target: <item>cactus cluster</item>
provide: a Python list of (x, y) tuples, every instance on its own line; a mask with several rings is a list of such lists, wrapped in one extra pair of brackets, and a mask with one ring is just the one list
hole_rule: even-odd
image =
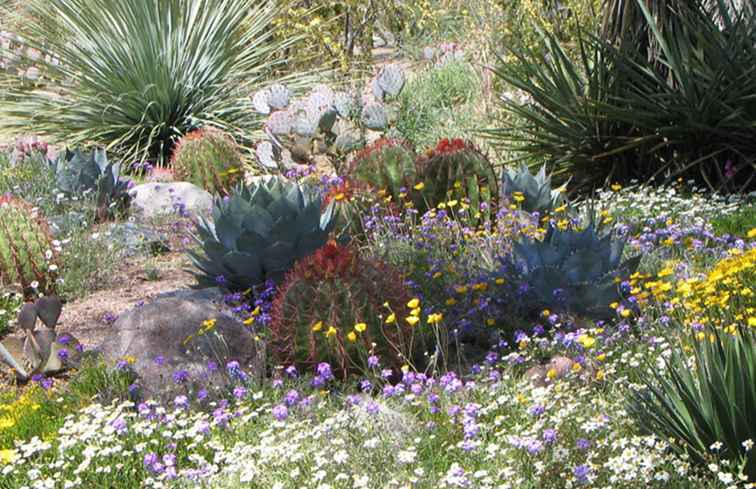
[(339, 245), (331, 241), (312, 255), (297, 263), (280, 286), (272, 308), (271, 333), (272, 337), (271, 346), (276, 357), (282, 364), (308, 368), (321, 362), (329, 362), (343, 376), (368, 369), (368, 356), (375, 355), (382, 361), (384, 366), (399, 367), (399, 354), (400, 328), (405, 326), (392, 323), (388, 325), (384, 319), (390, 312), (402, 310), (411, 296), (403, 285), (403, 278), (395, 269), (380, 261), (363, 258), (352, 248)]
[(348, 173), (352, 177), (369, 185), (377, 190), (385, 190), (391, 197), (394, 202), (401, 202), (403, 195), (412, 190), (417, 180), (415, 165), (415, 154), (411, 146), (395, 139), (381, 138), (358, 152), (351, 160)]
[(566, 312), (593, 319), (609, 319), (615, 314), (609, 304), (621, 302), (621, 282), (634, 273), (640, 261), (640, 255), (622, 262), (622, 258), (625, 241), (614, 237), (610, 232), (600, 236), (593, 224), (589, 224), (583, 231), (572, 229), (561, 230), (551, 225), (542, 240), (525, 239), (513, 244), (513, 255), (505, 260), (506, 268), (515, 272), (510, 283), (520, 283), (526, 285), (526, 296), (523, 302), (531, 314), (547, 309), (553, 311)]
[(228, 197), (219, 197), (215, 199), (211, 222), (201, 217), (197, 222), (195, 239), (202, 249), (198, 251), (189, 251), (200, 286), (212, 286), (219, 285), (233, 291), (244, 291), (267, 280), (280, 281), (296, 260), (305, 257), (324, 245), (333, 226), (333, 206), (326, 206), (322, 212), (322, 198), (317, 192), (290, 181), (272, 177), (249, 186), (236, 187)]
[[(419, 178), (423, 184), (423, 196), (428, 206), (433, 207), (450, 199), (463, 201), (470, 207), (472, 216), (476, 216), (481, 210), (481, 203), (490, 203), (497, 194), (497, 182), (493, 166), (485, 155), (470, 142), (459, 139), (441, 139), (435, 147), (427, 152), (418, 159), (416, 164)], [(490, 212), (493, 206), (487, 206)]]
[(108, 162), (105, 150), (101, 149), (94, 149), (90, 154), (78, 149), (72, 151), (67, 149), (64, 153), (60, 155), (54, 163), (57, 185), (60, 190), (70, 195), (93, 195), (96, 205), (96, 218), (100, 221), (111, 219), (117, 214), (125, 212), (130, 202), (130, 197), (128, 193), (129, 181), (120, 178), (120, 163)]
[(531, 174), (527, 166), (523, 164), (518, 171), (506, 170), (503, 175), (501, 191), (503, 198), (516, 205), (528, 212), (537, 212), (542, 216), (550, 213), (555, 209), (565, 204), (564, 190), (565, 186), (555, 189), (551, 188), (551, 176), (546, 175), (545, 164), (536, 175)]
[(258, 113), (268, 116), (263, 127), (269, 139), (259, 143), (255, 150), (258, 161), (266, 170), (294, 168), (297, 162), (308, 162), (313, 155), (326, 152), (344, 154), (362, 147), (367, 140), (375, 139), (372, 133), (383, 133), (389, 128), (392, 112), (387, 105), (387, 98), (394, 97), (400, 93), (405, 83), (405, 73), (399, 65), (393, 64), (382, 68), (371, 83), (371, 94), (363, 99), (355, 93), (348, 91), (336, 91), (323, 84), (316, 86), (302, 98), (294, 100), (286, 86), (277, 84), (259, 91), (252, 95), (252, 105)]
[[(26, 303), (20, 308), (17, 318), (17, 325), (24, 335), (23, 341), (17, 338), (6, 338), (0, 345), (0, 360), (15, 370), (18, 377), (22, 380), (27, 380), (36, 374), (50, 374), (58, 372), (76, 364), (80, 357), (78, 342), (75, 338), (67, 334), (59, 337), (55, 330), (62, 311), (62, 301), (56, 296), (45, 296), (38, 299), (33, 303)], [(38, 318), (42, 324), (38, 326)]]
[(243, 177), (243, 163), (241, 154), (236, 143), (230, 136), (215, 128), (203, 128), (191, 132), (182, 137), (173, 149), (171, 161), (174, 177), (178, 180), (190, 182), (212, 193), (220, 195), (227, 195), (231, 190)]
[(50, 233), (47, 224), (30, 205), (19, 199), (4, 195), (0, 200), (0, 285), (19, 284), (25, 293), (29, 295), (38, 292), (51, 292), (55, 289), (58, 267), (56, 261), (57, 257), (52, 245)]

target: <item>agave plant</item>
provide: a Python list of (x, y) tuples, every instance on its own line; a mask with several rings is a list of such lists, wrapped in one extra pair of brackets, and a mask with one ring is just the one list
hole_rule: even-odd
[[(19, 76), (12, 76), (12, 88), (3, 104), (3, 123), (21, 132), (27, 129), (48, 134), (53, 140), (71, 145), (100, 143), (126, 160), (166, 162), (176, 141), (185, 134), (201, 126), (214, 126), (229, 132), (239, 143), (247, 143), (258, 127), (260, 118), (253, 110), (248, 95), (256, 90), (275, 67), (287, 61), (280, 55), (298, 40), (299, 36), (278, 36), (279, 29), (274, 21), (284, 5), (273, 0), (163, 0), (159, 1), (127, 0), (29, 0), (24, 7), (34, 22), (21, 22), (16, 33), (23, 41), (22, 62), (34, 62), (40, 83), (46, 85), (45, 90), (32, 90), (17, 83)], [(311, 73), (299, 73), (289, 81), (296, 88), (312, 85), (314, 78)], [(36, 53), (34, 61), (27, 53)]]
[(513, 244), (513, 253), (511, 257), (504, 259), (505, 268), (515, 271), (513, 279), (524, 285), (530, 302), (525, 302), (529, 313), (547, 309), (572, 313), (584, 317), (596, 319), (610, 319), (614, 312), (609, 304), (621, 301), (620, 281), (629, 277), (637, 269), (641, 256), (636, 256), (623, 262), (622, 257), (625, 241), (614, 238), (610, 232), (600, 236), (591, 223), (582, 231), (573, 229), (561, 230), (551, 225), (542, 240), (525, 239)]
[(202, 249), (198, 252), (190, 251), (189, 255), (197, 270), (195, 274), (201, 287), (219, 285), (234, 291), (244, 291), (269, 279), (278, 282), (297, 260), (309, 255), (326, 243), (333, 225), (334, 209), (330, 204), (321, 212), (322, 200), (319, 194), (294, 182), (272, 177), (255, 185), (238, 187), (226, 198), (215, 198), (212, 222), (202, 218), (197, 222), (195, 239)]
[(118, 212), (124, 212), (130, 203), (130, 197), (128, 193), (129, 180), (120, 179), (120, 163), (108, 162), (105, 150), (95, 149), (90, 153), (85, 153), (79, 149), (72, 151), (66, 149), (65, 153), (59, 156), (55, 163), (56, 183), (63, 192), (74, 195), (83, 194), (90, 194), (94, 196), (97, 208), (97, 220), (105, 220)]
[(565, 201), (563, 191), (566, 185), (556, 189), (551, 189), (551, 176), (546, 176), (545, 164), (536, 175), (531, 174), (527, 166), (522, 164), (518, 171), (508, 170), (504, 171), (502, 182), (502, 196), (512, 202), (518, 202), (521, 209), (530, 212), (538, 212), (541, 216), (549, 213), (556, 207), (561, 206)]
[(674, 449), (688, 453), (694, 461), (704, 467), (711, 461), (711, 447), (716, 443), (723, 444), (717, 455), (734, 463), (736, 467), (744, 463), (744, 472), (751, 481), (756, 480), (756, 457), (745, 448), (744, 440), (756, 440), (756, 342), (753, 332), (742, 326), (734, 335), (713, 329), (706, 332), (704, 341), (694, 340), (692, 365), (682, 348), (673, 348), (671, 357), (666, 360), (666, 369), (661, 370), (654, 366), (649, 366), (649, 374), (642, 377), (645, 389), (628, 391), (629, 410), (645, 431), (665, 439), (672, 438), (680, 442), (672, 445)]

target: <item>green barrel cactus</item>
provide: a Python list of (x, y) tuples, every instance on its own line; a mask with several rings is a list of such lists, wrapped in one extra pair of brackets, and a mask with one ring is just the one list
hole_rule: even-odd
[(199, 286), (206, 287), (218, 285), (233, 291), (244, 291), (269, 279), (279, 282), (297, 260), (311, 254), (326, 243), (333, 224), (333, 205), (322, 207), (322, 198), (316, 191), (291, 181), (271, 177), (254, 185), (236, 187), (228, 197), (217, 197), (214, 204), (212, 222), (200, 217), (197, 223), (195, 240), (201, 249), (188, 252), (195, 268)]
[(282, 365), (294, 365), (306, 369), (327, 361), (342, 377), (367, 370), (367, 358), (371, 355), (377, 356), (384, 367), (398, 368), (401, 364), (399, 352), (401, 329), (411, 327), (401, 322), (385, 321), (392, 311), (404, 311), (410, 298), (400, 272), (381, 261), (363, 258), (351, 247), (339, 245), (332, 241), (312, 255), (297, 263), (280, 286), (271, 311), (271, 346), (275, 357)]
[(551, 225), (542, 241), (527, 238), (513, 244), (513, 255), (505, 260), (506, 267), (516, 276), (510, 278), (511, 283), (525, 284), (526, 296), (522, 299), (528, 313), (536, 313), (546, 309), (554, 311), (571, 313), (586, 318), (607, 320), (615, 314), (610, 304), (621, 301), (620, 282), (629, 278), (638, 267), (641, 255), (622, 261), (625, 241), (614, 237), (611, 232), (600, 235), (591, 223), (582, 231), (571, 229), (561, 230)]
[(385, 190), (397, 204), (403, 200), (403, 196), (412, 191), (417, 179), (415, 164), (415, 154), (411, 147), (407, 144), (394, 139), (382, 138), (359, 151), (351, 161), (349, 171), (350, 177), (365, 183), (378, 190)]
[(189, 133), (179, 140), (173, 151), (171, 163), (176, 180), (190, 182), (212, 193), (220, 195), (228, 195), (236, 184), (243, 179), (243, 164), (241, 154), (234, 140), (228, 135), (218, 129), (210, 128), (203, 128)]
[(33, 295), (38, 292), (51, 293), (55, 288), (58, 268), (57, 255), (52, 244), (51, 236), (47, 224), (30, 205), (19, 199), (3, 195), (0, 199), (0, 285), (20, 285), (26, 296)]
[(546, 175), (545, 164), (536, 175), (531, 174), (527, 166), (522, 164), (518, 171), (506, 170), (503, 175), (501, 189), (503, 198), (516, 205), (528, 212), (537, 212), (542, 216), (550, 213), (555, 209), (565, 204), (564, 190), (565, 186), (555, 189), (551, 188), (551, 176)]
[(486, 156), (471, 143), (460, 139), (442, 139), (435, 147), (417, 159), (418, 177), (423, 186), (422, 193), (425, 205), (431, 208), (450, 200), (457, 200), (469, 206), (469, 215), (473, 221), (478, 221), (485, 214), (491, 213), (493, 206), (488, 205), (481, 208), (481, 204), (490, 204), (498, 192), (498, 188), (494, 168)]

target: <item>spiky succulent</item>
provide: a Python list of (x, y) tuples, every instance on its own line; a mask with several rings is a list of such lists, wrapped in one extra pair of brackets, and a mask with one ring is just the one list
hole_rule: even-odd
[(18, 284), (27, 295), (42, 292), (49, 292), (54, 289), (57, 275), (57, 256), (52, 245), (51, 237), (47, 224), (30, 205), (19, 199), (3, 195), (0, 199), (0, 285)]
[(367, 370), (367, 357), (371, 354), (378, 356), (386, 367), (399, 367), (399, 328), (408, 326), (400, 324), (386, 324), (383, 319), (392, 311), (403, 310), (410, 296), (403, 284), (402, 276), (395, 269), (380, 261), (363, 258), (352, 248), (338, 245), (331, 241), (312, 255), (297, 263), (279, 288), (271, 313), (271, 346), (278, 361), (285, 365), (295, 365), (306, 368), (327, 361), (342, 375)]
[[(422, 193), (427, 205), (433, 207), (448, 200), (463, 200), (470, 208), (470, 215), (476, 220), (483, 203), (489, 203), (497, 194), (497, 183), (494, 169), (487, 157), (470, 142), (459, 139), (442, 139), (435, 147), (417, 159), (418, 178), (424, 186)], [(486, 212), (492, 210), (490, 204)]]
[(97, 219), (101, 221), (109, 219), (120, 213), (125, 212), (129, 205), (130, 199), (128, 192), (129, 181), (120, 177), (120, 163), (109, 162), (105, 150), (97, 148), (86, 154), (80, 149), (71, 150), (67, 149), (55, 162), (56, 183), (62, 191), (70, 195), (90, 195), (94, 196), (97, 208)]
[(513, 275), (512, 282), (522, 284), (525, 290), (527, 312), (538, 312), (544, 309), (566, 312), (593, 319), (609, 319), (615, 314), (609, 304), (620, 302), (622, 297), (620, 283), (634, 273), (640, 261), (639, 255), (622, 262), (625, 241), (614, 237), (611, 232), (600, 235), (591, 223), (583, 230), (567, 229), (563, 231), (551, 225), (542, 241), (527, 238), (513, 244), (513, 254), (504, 263)]
[(417, 180), (415, 165), (415, 154), (411, 147), (407, 144), (394, 139), (382, 138), (358, 152), (350, 163), (349, 175), (354, 178), (369, 185), (377, 190), (385, 190), (391, 197), (393, 201), (399, 203), (402, 199), (402, 194), (411, 191)]
[(187, 133), (174, 147), (171, 163), (176, 179), (190, 182), (214, 194), (227, 195), (230, 191), (243, 177), (242, 159), (237, 145), (231, 137), (218, 129), (210, 128), (204, 128)]
[(545, 164), (536, 175), (531, 174), (527, 166), (522, 164), (518, 171), (508, 170), (504, 171), (502, 181), (502, 197), (513, 203), (528, 212), (537, 212), (542, 215), (548, 214), (565, 203), (564, 186), (557, 189), (551, 189), (551, 176), (547, 176)]
[(202, 249), (188, 252), (197, 270), (195, 274), (201, 287), (220, 285), (234, 291), (244, 291), (269, 279), (280, 281), (296, 260), (305, 257), (324, 245), (333, 226), (333, 206), (329, 205), (321, 212), (322, 200), (317, 192), (293, 182), (273, 177), (250, 186), (240, 186), (235, 188), (228, 197), (215, 199), (211, 222), (201, 217), (197, 222), (195, 239)]

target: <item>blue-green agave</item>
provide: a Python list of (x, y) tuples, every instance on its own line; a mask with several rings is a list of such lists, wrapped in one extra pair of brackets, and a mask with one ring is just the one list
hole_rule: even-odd
[(326, 243), (334, 222), (334, 208), (332, 203), (323, 209), (322, 198), (318, 192), (291, 181), (273, 177), (250, 186), (237, 186), (230, 196), (215, 198), (212, 221), (201, 218), (197, 221), (195, 239), (202, 250), (188, 252), (196, 270), (195, 274), (201, 287), (219, 285), (233, 291), (243, 291), (269, 280), (280, 281), (297, 260), (309, 255)]
[(518, 171), (508, 170), (503, 171), (502, 186), (502, 197), (512, 202), (516, 201), (514, 194), (519, 193), (524, 200), (519, 203), (520, 208), (528, 212), (538, 212), (542, 215), (549, 213), (555, 208), (565, 204), (565, 199), (563, 191), (565, 186), (555, 189), (551, 188), (551, 176), (546, 175), (545, 164), (536, 175), (531, 174), (527, 166), (523, 164)]

